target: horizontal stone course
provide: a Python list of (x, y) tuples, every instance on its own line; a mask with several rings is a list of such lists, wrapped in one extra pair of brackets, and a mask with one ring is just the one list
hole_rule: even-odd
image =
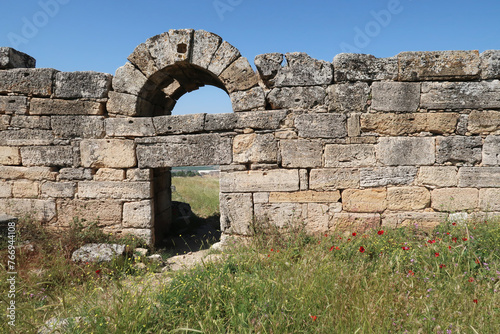
[(421, 108), (434, 109), (459, 109), (500, 108), (500, 80), (491, 80), (493, 81), (469, 82), (426, 82), (422, 83), (422, 92), (420, 104)]
[(23, 96), (15, 96), (0, 96), (0, 114), (18, 114), (23, 115), (28, 112), (28, 101), (27, 97)]
[(300, 191), (298, 192), (271, 192), (269, 195), (268, 202), (272, 203), (283, 202), (308, 203), (331, 203), (338, 202), (340, 198), (340, 191)]
[(257, 171), (250, 171), (226, 173), (222, 173), (220, 179), (220, 191), (224, 193), (235, 192), (254, 192), (277, 191), (299, 191), (299, 175), (298, 170), (289, 170), (279, 169), (281, 170)]
[(4, 70), (0, 70), (0, 94), (15, 93), (32, 96), (50, 97), (53, 93), (53, 84), (57, 71), (53, 69), (41, 68), (19, 68), (21, 69)]
[(74, 155), (73, 147), (69, 146), (34, 146), (30, 147), (24, 147), (20, 148), (22, 161), (23, 165), (28, 166), (52, 166), (67, 167), (73, 165)]
[(130, 199), (148, 199), (152, 197), (152, 190), (150, 182), (125, 182), (103, 181), (82, 181), (78, 182), (77, 191), (78, 198), (85, 199), (104, 199), (108, 198), (129, 200)]
[(360, 183), (360, 174), (359, 169), (353, 168), (330, 168), (328, 169), (313, 169), (310, 171), (309, 184), (309, 188), (313, 190), (323, 191), (327, 191), (340, 189), (355, 188), (359, 187)]
[(384, 165), (393, 166), (431, 165), (435, 163), (435, 139), (428, 137), (414, 137), (410, 138), (406, 137), (384, 137), (379, 140), (379, 144), (377, 146), (377, 157)]
[(30, 103), (29, 115), (100, 115), (104, 114), (104, 104), (99, 102), (78, 100), (49, 99), (33, 98)]
[(98, 99), (107, 97), (107, 94), (111, 87), (112, 76), (110, 74), (94, 72), (95, 71), (85, 71), (81, 72), (60, 72), (55, 75), (55, 86), (54, 97), (66, 99), (87, 98), (93, 98)]
[(136, 161), (135, 144), (133, 140), (113, 139), (85, 139), (80, 142), (81, 160), (83, 167), (88, 167), (99, 168), (103, 167), (118, 168), (127, 168), (136, 166)]

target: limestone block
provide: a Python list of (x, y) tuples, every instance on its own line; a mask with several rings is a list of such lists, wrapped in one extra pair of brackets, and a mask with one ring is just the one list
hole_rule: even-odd
[(30, 167), (0, 166), (0, 175), (2, 179), (7, 180), (19, 179), (36, 180), (55, 180), (57, 173), (53, 172), (51, 168), (47, 167)]
[(230, 98), (232, 103), (232, 108), (234, 112), (264, 109), (266, 105), (266, 100), (264, 90), (260, 87), (255, 87), (245, 91), (236, 91), (230, 94)]
[(430, 192), (424, 187), (389, 187), (387, 190), (387, 205), (389, 210), (398, 211), (412, 211), (419, 210), (427, 208), (430, 204)]
[(253, 228), (253, 222), (254, 218), (253, 213), (253, 205), (252, 194), (248, 193), (230, 193), (228, 194), (220, 193), (220, 206), (221, 216), (220, 220), (221, 224), (221, 231), (226, 234), (247, 235), (252, 235), (254, 231)]
[(351, 137), (357, 137), (361, 135), (360, 120), (360, 114), (358, 113), (351, 113), (348, 118), (347, 121), (347, 126), (348, 136)]
[(52, 131), (48, 130), (30, 129), (20, 128), (22, 129), (0, 131), (0, 145), (13, 146), (22, 146), (45, 145), (51, 145), (54, 141), (54, 137)]
[(0, 165), (20, 165), (21, 163), (21, 159), (20, 152), (18, 147), (2, 146), (0, 146)]
[(115, 92), (120, 93), (125, 93), (134, 95), (139, 96), (143, 93), (145, 89), (149, 88), (153, 88), (153, 84), (146, 78), (142, 72), (141, 72), (130, 63), (126, 63), (125, 65), (121, 67), (116, 70), (115, 75), (112, 80), (112, 87)]
[(40, 189), (40, 185), (39, 182), (37, 182), (26, 180), (22, 180), (18, 181), (14, 181), (12, 188), (12, 193), (13, 197), (20, 198), (37, 198), (39, 194)]
[(409, 138), (405, 137), (385, 137), (380, 139), (379, 143), (377, 146), (377, 157), (384, 165), (393, 166), (429, 165), (434, 164), (435, 160), (435, 139), (428, 137), (413, 137)]
[(365, 144), (353, 144), (347, 145), (329, 144), (325, 146), (325, 167), (353, 167), (372, 166), (376, 164), (375, 149), (375, 145)]
[(79, 71), (75, 72), (60, 72), (55, 75), (55, 88), (54, 97), (66, 99), (85, 98), (93, 98), (97, 99), (102, 98), (106, 98), (108, 92), (111, 88), (112, 74), (100, 73), (92, 71)]
[(398, 73), (398, 62), (396, 57), (384, 58), (377, 58), (372, 55), (364, 54), (342, 53), (336, 55), (333, 59), (335, 82), (354, 81), (368, 81), (391, 80), (396, 80)]
[(245, 113), (238, 114), (234, 113), (225, 113), (221, 114), (205, 114), (204, 127), (202, 128), (206, 131), (217, 131), (234, 130), (237, 126), (237, 122), (240, 115), (244, 115)]
[(468, 133), (467, 132), (469, 116), (468, 114), (460, 114), (459, 120), (458, 121), (456, 133), (460, 135), (464, 135)]
[(28, 68), (35, 68), (36, 60), (32, 57), (24, 53), (12, 48), (8, 47), (0, 47), (0, 69)]
[(299, 167), (302, 168), (307, 168), (322, 167), (322, 158), (323, 146), (321, 142), (317, 141), (312, 141), (297, 139), (299, 140), (284, 140), (280, 141), (280, 151), (282, 159), (282, 166), (289, 168)]
[(57, 206), (58, 218), (57, 223), (61, 226), (69, 226), (75, 218), (81, 220), (88, 222), (99, 222), (99, 225), (106, 226), (120, 223), (122, 219), (122, 205), (121, 201), (107, 199), (105, 200), (92, 200), (70, 199), (57, 199)]
[(277, 150), (278, 146), (273, 134), (261, 134), (251, 133), (247, 134), (237, 135), (233, 140), (233, 161), (237, 163), (277, 163)]
[(500, 136), (489, 135), (485, 138), (484, 143), (482, 154), (482, 166), (500, 166)]
[(155, 107), (149, 101), (145, 100), (140, 97), (134, 95), (123, 93), (119, 93), (112, 91), (108, 92), (109, 98), (106, 106), (107, 108), (108, 114), (112, 115), (135, 116), (139, 114), (145, 113), (145, 115), (150, 115)]
[(500, 108), (500, 80), (491, 80), (493, 81), (469, 82), (426, 82), (422, 83), (421, 107), (429, 109), (475, 109)]
[(98, 102), (77, 100), (48, 99), (32, 98), (30, 104), (30, 114), (33, 115), (100, 115), (104, 114), (104, 104)]
[(359, 169), (351, 168), (333, 168), (329, 169), (312, 169), (310, 172), (309, 184), (309, 188), (313, 190), (323, 191), (327, 191), (340, 189), (355, 188), (359, 187), (360, 176)]
[(28, 101), (27, 97), (23, 96), (0, 96), (0, 113), (5, 114), (26, 114), (28, 110)]
[(143, 201), (124, 203), (123, 206), (123, 218), (122, 223), (124, 228), (136, 228), (143, 229), (152, 228), (154, 223), (154, 219), (153, 204), (152, 200), (147, 200)]
[(181, 115), (157, 116), (152, 118), (154, 126), (158, 135), (173, 134), (194, 133), (203, 131), (205, 120), (205, 116), (204, 112), (199, 114)]
[(71, 198), (74, 196), (76, 188), (76, 183), (72, 182), (44, 182), (41, 186), (41, 197), (58, 198)]
[(309, 171), (306, 169), (300, 169), (299, 172), (299, 187), (301, 191), (304, 191), (309, 189)]
[(42, 116), (33, 116), (15, 115), (11, 117), (10, 126), (13, 128), (22, 128), (37, 129), (41, 129), (46, 130), (51, 129), (51, 122), (50, 117)]
[(262, 171), (250, 171), (226, 173), (222, 173), (220, 179), (220, 191), (224, 193), (237, 192), (255, 192), (278, 191), (299, 191), (299, 175), (298, 170), (274, 169), (276, 170)]
[(340, 193), (337, 189), (337, 191), (310, 191), (288, 192), (270, 192), (268, 202), (271, 203), (292, 202), (295, 203), (334, 203), (339, 201), (340, 197)]
[(482, 211), (500, 211), (500, 189), (496, 188), (490, 188), (488, 189), (479, 189), (479, 209)]
[[(148, 42), (152, 39), (150, 37), (146, 43), (142, 43), (137, 46), (134, 50), (127, 58), (130, 62), (136, 66), (145, 76), (149, 77), (153, 75), (154, 73), (158, 72), (158, 68), (157, 68), (154, 60), (150, 53), (149, 46)], [(153, 40), (156, 36), (152, 38)]]
[(192, 29), (182, 29), (174, 30), (172, 29), (168, 31), (168, 38), (163, 34), (159, 35), (160, 38), (150, 45), (150, 52), (156, 63), (158, 69), (162, 69), (177, 62), (189, 61), (191, 59), (192, 49), (192, 43), (194, 32)]
[(242, 129), (251, 128), (257, 130), (274, 130), (279, 128), (281, 123), (284, 121), (287, 115), (287, 111), (283, 110), (277, 111), (257, 111), (241, 113), (237, 114), (237, 119), (235, 128)]
[(302, 225), (307, 217), (307, 204), (291, 203), (282, 203), (262, 204), (258, 203), (254, 205), (255, 224), (257, 229), (266, 229), (272, 226), (281, 229), (288, 229)]
[(199, 66), (206, 69), (208, 67), (213, 56), (222, 42), (222, 38), (212, 33), (202, 30), (197, 30), (194, 32), (193, 43), (193, 47), (191, 63)]
[(470, 114), (468, 119), (468, 123), (467, 130), (473, 134), (485, 134), (497, 131), (500, 129), (500, 111), (487, 110), (483, 111), (473, 110)]
[(361, 130), (364, 132), (374, 132), (378, 134), (394, 136), (412, 134), (424, 132), (429, 132), (438, 134), (449, 133), (454, 133), (460, 116), (458, 113), (406, 113), (402, 114), (390, 113), (378, 113), (374, 114), (362, 114), (360, 119), (361, 123)]
[(283, 58), (283, 54), (279, 53), (268, 53), (266, 54), (257, 55), (254, 60), (255, 65), (261, 78), (265, 84), (269, 87), (274, 87), (274, 78), (278, 72), (282, 68)]
[(340, 231), (344, 232), (345, 234), (350, 235), (354, 232), (359, 233), (363, 233), (368, 231), (372, 229), (378, 229), (381, 224), (381, 219), (380, 214), (376, 213), (336, 213), (334, 216), (332, 226), (331, 224), (330, 230), (334, 233)]
[(50, 97), (53, 93), (52, 89), (55, 76), (58, 71), (51, 69), (37, 68), (27, 69), (22, 68), (18, 69), (14, 69), (6, 71), (0, 71), (0, 94), (12, 93), (16, 93), (25, 95)]
[(457, 176), (458, 172), (458, 168), (454, 166), (423, 166), (419, 168), (418, 175), (416, 180), (416, 184), (424, 186), (431, 188), (452, 187), (456, 187), (458, 183), (458, 179)]
[(366, 111), (368, 104), (367, 105), (370, 93), (370, 88), (366, 82), (357, 82), (355, 83), (344, 83), (331, 85), (326, 89), (327, 97), (326, 102), (329, 111), (346, 113), (357, 112), (362, 112)]
[(136, 166), (135, 146), (134, 141), (130, 140), (112, 139), (86, 139), (81, 141), (80, 145), (82, 165), (86, 167), (100, 168), (104, 167), (115, 168), (128, 168)]
[(152, 178), (152, 174), (153, 174), (151, 169), (141, 169), (135, 168), (137, 169), (128, 169), (126, 172), (126, 179), (132, 181), (150, 181)]
[(342, 204), (340, 203), (327, 204), (319, 203), (309, 203), (307, 206), (307, 212), (308, 216), (306, 220), (304, 228), (306, 233), (316, 235), (322, 235), (328, 233), (333, 224), (334, 215), (342, 211)]
[(274, 78), (274, 87), (299, 86), (309, 86), (328, 85), (332, 83), (333, 79), (333, 68), (331, 63), (321, 60), (315, 59), (304, 53), (296, 52), (284, 54), (287, 61), (285, 66), (280, 68)]
[(218, 76), (231, 64), (240, 57), (240, 52), (233, 46), (227, 42), (223, 41), (213, 56), (208, 67), (208, 70), (215, 75)]
[(268, 192), (260, 192), (258, 193), (254, 193), (253, 196), (253, 202), (256, 203), (269, 203), (269, 199), (270, 193)]
[(399, 166), (395, 167), (388, 167), (366, 168), (362, 168), (360, 171), (360, 187), (378, 187), (390, 185), (410, 185), (414, 182), (417, 172), (417, 168), (410, 166)]
[(324, 88), (317, 86), (312, 86), (310, 87), (293, 87), (273, 88), (267, 96), (267, 99), (270, 104), (272, 109), (283, 109), (287, 108), (304, 109), (312, 109), (313, 107), (325, 105), (324, 104), (326, 93)]
[(382, 227), (394, 228), (406, 226), (411, 226), (416, 227), (425, 231), (429, 233), (437, 226), (447, 220), (447, 214), (439, 212), (407, 212), (403, 213), (390, 213), (382, 214)]
[(64, 180), (68, 181), (72, 181), (77, 180), (77, 181), (84, 180), (91, 180), (92, 178), (91, 169), (77, 168), (63, 168), (59, 170), (59, 174), (57, 178), (58, 181)]
[(258, 81), (258, 77), (256, 73), (255, 73), (246, 57), (240, 57), (235, 61), (219, 75), (219, 79), (224, 83), (226, 90), (230, 93), (237, 91), (242, 91), (247, 90), (257, 85)]
[(361, 190), (357, 189), (347, 189), (342, 192), (342, 202), (344, 210), (350, 212), (383, 212), (387, 207), (387, 190), (384, 188), (376, 188), (374, 189), (365, 189)]
[(101, 116), (51, 116), (51, 123), (55, 136), (66, 139), (71, 138), (89, 138), (96, 139), (105, 137), (104, 122), (104, 118)]
[(487, 50), (480, 54), (481, 64), (481, 79), (500, 79), (500, 50)]
[(0, 212), (4, 212), (7, 214), (19, 217), (29, 217), (33, 218), (36, 222), (42, 223), (51, 222), (56, 216), (56, 207), (54, 199), (45, 200), (21, 198), (14, 198), (12, 199), (0, 199)]
[(24, 147), (20, 148), (22, 160), (23, 165), (28, 166), (69, 166), (73, 165), (73, 156), (74, 154), (72, 146), (32, 146), (30, 147)]
[(295, 125), (299, 133), (299, 137), (310, 138), (342, 138), (347, 136), (346, 121), (346, 116), (342, 114), (324, 113), (317, 114), (304, 114), (298, 115), (295, 119)]
[(148, 199), (152, 197), (151, 182), (126, 182), (104, 181), (82, 181), (78, 183), (78, 198), (99, 199), (122, 199), (126, 200), (135, 199)]
[(399, 81), (414, 81), (437, 80), (470, 80), (479, 78), (480, 70), (479, 71), (480, 61), (479, 54), (476, 49), (475, 51), (444, 51), (422, 52), (403, 52), (398, 54), (399, 74)]
[[(146, 245), (153, 246), (155, 242), (154, 233), (154, 229), (149, 229), (151, 228), (146, 229), (128, 228), (124, 228), (119, 230), (117, 234), (125, 236), (126, 235), (134, 236), (138, 239), (143, 241)], [(106, 228), (104, 230), (106, 233)]]
[(495, 188), (500, 187), (500, 167), (463, 167), (459, 169), (458, 175), (459, 183), (459, 187), (465, 187), (488, 188)]
[(0, 115), (0, 131), (3, 131), (9, 128), (10, 124), (10, 122), (11, 116), (7, 115)]
[(460, 163), (471, 165), (481, 162), (482, 156), (482, 138), (478, 136), (476, 137), (454, 136), (448, 137), (438, 137), (436, 140), (436, 161), (438, 164), (451, 163), (455, 164)]
[(197, 135), (185, 135), (162, 137), (136, 139), (137, 145), (138, 168), (153, 168), (179, 166), (225, 165), (232, 163), (232, 147), (231, 138), (226, 137), (222, 137), (218, 134), (201, 134)]
[(142, 117), (140, 118), (109, 118), (105, 120), (105, 124), (106, 134), (109, 137), (131, 137), (154, 136), (155, 134), (155, 129), (153, 125), (153, 120), (149, 117)]
[(420, 101), (420, 83), (394, 82), (374, 82), (372, 85), (372, 102), (371, 109), (378, 111), (401, 112), (414, 112), (418, 109)]
[(94, 181), (121, 181), (125, 179), (125, 172), (123, 169), (101, 168), (95, 173), (95, 174), (93, 178)]
[(436, 189), (431, 192), (431, 205), (434, 210), (451, 212), (458, 211), (473, 210), (477, 209), (478, 205), (479, 195), (479, 190), (474, 188), (439, 188), (441, 189)]
[(12, 197), (12, 182), (8, 182), (6, 181), (0, 180), (0, 198), (8, 198)]

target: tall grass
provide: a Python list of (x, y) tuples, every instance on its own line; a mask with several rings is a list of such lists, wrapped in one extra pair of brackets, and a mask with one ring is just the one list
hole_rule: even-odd
[(188, 203), (190, 204), (193, 212), (200, 218), (207, 218), (219, 214), (219, 177), (202, 176), (196, 176), (192, 177), (172, 177), (172, 185), (176, 188), (172, 193), (172, 200)]

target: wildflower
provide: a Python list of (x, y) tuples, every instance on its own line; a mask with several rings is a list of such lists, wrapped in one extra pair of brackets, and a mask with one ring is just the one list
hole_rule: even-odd
[(311, 315), (310, 316), (314, 322), (315, 321), (317, 320), (317, 316)]
[(445, 233), (448, 235), (450, 235), (450, 232)]
[(456, 226), (456, 222), (453, 222), (452, 225), (455, 226)]
[(480, 264), (479, 258), (478, 260), (476, 257), (475, 262), (476, 264)]
[(275, 251), (273, 250), (275, 249), (271, 248), (271, 252)]
[(446, 265), (445, 264), (441, 264), (440, 263), (439, 268), (443, 269), (442, 268), (446, 267)]
[(455, 237), (451, 239), (453, 240), (452, 241), (456, 243), (457, 242), (457, 238)]
[(362, 245), (359, 249), (360, 252), (363, 253), (365, 252), (365, 250), (363, 246)]
[(467, 238), (463, 237), (465, 238), (462, 238), (463, 241), (467, 241)]
[(97, 275), (99, 275), (101, 271), (100, 269), (99, 269), (95, 271)]
[(435, 252), (435, 257), (438, 257), (439, 255), (439, 253), (437, 252)]
[(333, 251), (335, 247), (336, 246), (332, 246), (330, 249), (330, 251)]
[(409, 275), (413, 276), (416, 274), (411, 270), (409, 270)]
[(451, 250), (451, 246), (448, 246), (449, 250)]
[(383, 235), (384, 231), (382, 230), (381, 230), (376, 233), (379, 235)]
[(471, 277), (467, 280), (471, 283), (474, 282), (474, 278), (472, 277)]
[(475, 299), (472, 301), (476, 304), (479, 302), (477, 301), (479, 300)]
[(428, 243), (433, 244), (431, 243), (435, 243), (435, 240), (428, 240)]
[(402, 249), (404, 250), (408, 250), (411, 248), (407, 246), (403, 246)]
[(352, 236), (356, 236), (357, 234), (358, 233), (354, 232), (353, 231)]

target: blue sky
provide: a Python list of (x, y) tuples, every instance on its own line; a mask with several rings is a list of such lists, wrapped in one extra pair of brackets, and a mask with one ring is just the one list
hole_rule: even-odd
[[(331, 1), (217, 0), (99, 0), (5, 0), (0, 15), (0, 46), (10, 46), (29, 54), (37, 59), (37, 67), (51, 67), (63, 71), (95, 70), (114, 74), (115, 70), (126, 62), (126, 58), (136, 46), (150, 37), (171, 29), (189, 28), (206, 30), (217, 34), (236, 47), (252, 64), (255, 55), (271, 52), (305, 52), (315, 58), (331, 61), (336, 54), (345, 51), (373, 54), (378, 57), (392, 56), (404, 51), (458, 50), (477, 50), (500, 49), (500, 1), (496, 0), (335, 0)], [(215, 88), (203, 88), (181, 98), (174, 110), (175, 114), (230, 111), (229, 98), (224, 92)]]

